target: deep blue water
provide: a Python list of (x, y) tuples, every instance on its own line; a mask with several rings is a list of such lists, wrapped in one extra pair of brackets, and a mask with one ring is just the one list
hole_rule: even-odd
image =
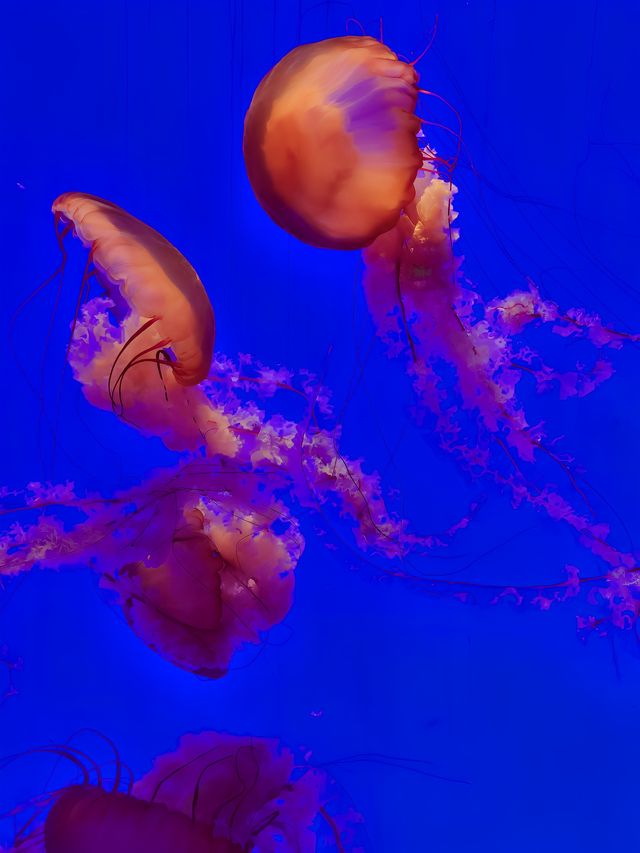
[[(374, 333), (357, 280), (362, 269), (358, 253), (331, 253), (301, 245), (274, 226), (255, 201), (244, 173), (241, 146), (243, 115), (259, 80), (282, 55), (300, 43), (343, 34), (350, 16), (384, 41), (410, 58), (422, 52), (438, 14), (436, 45), (418, 65), (424, 84), (450, 101), (462, 115), (466, 152), (456, 176), (465, 271), (486, 296), (510, 291), (530, 276), (563, 306), (583, 305), (612, 323), (639, 329), (637, 210), (640, 142), (637, 106), (639, 4), (632, 2), (408, 2), (320, 2), (300, 0), (26, 2), (0, 6), (2, 285), (0, 289), (2, 340), (18, 304), (58, 263), (49, 209), (57, 194), (74, 188), (111, 199), (160, 230), (192, 261), (206, 285), (218, 318), (218, 350), (324, 374), (342, 414), (344, 452), (365, 458), (401, 496), (403, 511), (419, 530), (443, 530), (481, 493), (484, 503), (471, 529), (456, 546), (476, 559), (466, 578), (507, 583), (552, 582), (570, 561), (589, 574), (603, 569), (565, 530), (528, 510), (514, 511), (499, 490), (471, 483), (411, 420), (406, 376), (376, 342), (347, 406), (343, 406)], [(295, 606), (259, 654), (250, 651), (220, 682), (206, 682), (178, 670), (144, 647), (98, 593), (90, 572), (33, 573), (7, 585), (0, 607), (0, 643), (24, 663), (15, 677), (18, 694), (0, 706), (0, 755), (63, 739), (87, 725), (109, 734), (137, 774), (184, 732), (211, 728), (269, 736), (310, 749), (317, 764), (342, 760), (332, 771), (364, 817), (371, 852), (424, 853), (634, 850), (639, 846), (638, 795), (640, 659), (632, 633), (581, 643), (574, 627), (580, 601), (542, 611), (508, 606), (478, 607), (431, 596), (402, 583), (383, 583), (344, 546), (333, 552), (314, 539), (312, 515), (303, 520), (308, 545), (298, 568)], [(617, 356), (615, 377), (587, 398), (560, 403), (554, 395), (530, 398), (532, 410), (583, 466), (622, 550), (638, 535), (638, 352), (630, 347)], [(65, 373), (55, 478), (110, 493), (172, 458), (158, 443), (135, 434), (110, 414), (92, 410)], [(6, 349), (2, 364), (2, 483), (16, 488), (44, 476), (49, 445), (35, 401)], [(44, 295), (18, 319), (19, 356), (38, 374), (52, 297)], [(34, 792), (32, 780), (16, 770), (0, 779), (2, 808)], [(59, 318), (51, 338), (49, 375), (58, 383), (68, 325)], [(558, 340), (540, 344), (550, 361), (564, 353)], [(420, 774), (399, 766), (398, 758), (422, 758)], [(64, 298), (59, 317), (73, 308), (73, 287)]]

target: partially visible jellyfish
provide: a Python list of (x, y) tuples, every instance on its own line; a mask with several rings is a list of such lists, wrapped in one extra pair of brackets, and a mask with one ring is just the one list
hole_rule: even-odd
[[(540, 390), (558, 385), (561, 398), (587, 395), (614, 373), (608, 360), (598, 355), (590, 368), (580, 364), (567, 373), (554, 369), (520, 336), (527, 328), (548, 324), (555, 335), (582, 337), (597, 349), (614, 348), (640, 337), (611, 329), (598, 317), (576, 308), (565, 310), (541, 296), (534, 283), (485, 304), (473, 284), (461, 276), (461, 258), (456, 256), (453, 199), (456, 190), (449, 173), (453, 165), (426, 146), (419, 148), (420, 124), (430, 124), (414, 115), (419, 93), (433, 94), (418, 87), (416, 71), (384, 46), (368, 37), (344, 37), (298, 47), (282, 59), (259, 85), (245, 118), (244, 151), (247, 173), (258, 200), (276, 222), (294, 236), (315, 246), (340, 249), (362, 248), (365, 266), (364, 288), (372, 317), (391, 357), (405, 356), (419, 401), (416, 411), (419, 422), (433, 422), (442, 448), (454, 455), (474, 478), (483, 475), (511, 491), (514, 506), (526, 502), (575, 530), (583, 544), (610, 566), (603, 593), (591, 597), (610, 603), (612, 623), (627, 628), (639, 614), (636, 555), (619, 551), (608, 542), (608, 526), (594, 521), (591, 507), (568, 458), (559, 454), (538, 425), (531, 424), (517, 390), (522, 377), (531, 377)], [(525, 465), (544, 459), (554, 464), (567, 489), (557, 483), (537, 484)], [(543, 608), (558, 597), (558, 590), (536, 588), (535, 600)], [(622, 612), (619, 593), (609, 592), (612, 581), (626, 589)], [(569, 581), (555, 586), (574, 589), (572, 568)], [(531, 595), (524, 591), (516, 596), (530, 601)]]
[[(246, 645), (259, 643), (267, 631), (286, 616), (292, 601), (295, 568), (304, 545), (296, 522), (283, 505), (261, 492), (257, 478), (230, 471), (199, 470), (198, 461), (156, 474), (146, 483), (105, 500), (96, 495), (78, 499), (71, 487), (47, 489), (33, 485), (23, 504), (24, 509), (35, 509), (41, 513), (34, 525), (13, 524), (1, 540), (2, 575), (16, 574), (36, 566), (51, 569), (74, 565), (88, 565), (99, 573), (101, 585), (112, 592), (134, 632), (150, 647), (172, 663), (201, 675), (214, 678), (224, 675), (234, 654)], [(69, 508), (84, 515), (83, 520), (70, 524), (63, 517)]]
[[(11, 851), (26, 850), (47, 853), (100, 853), (117, 849), (123, 853), (190, 851), (196, 853), (286, 853), (293, 850), (363, 850), (351, 843), (361, 817), (340, 802), (331, 780), (325, 773), (296, 759), (293, 753), (276, 740), (207, 731), (183, 736), (176, 751), (159, 756), (150, 771), (135, 782), (116, 751), (112, 781), (98, 762), (70, 744), (31, 751), (56, 755), (76, 771), (77, 780), (40, 795), (34, 802), (11, 811), (20, 818), (12, 835)], [(4, 760), (5, 766), (21, 758), (20, 754)]]

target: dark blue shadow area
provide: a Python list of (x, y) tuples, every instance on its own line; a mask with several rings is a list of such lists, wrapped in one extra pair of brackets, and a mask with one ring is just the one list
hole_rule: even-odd
[[(496, 487), (471, 482), (410, 417), (411, 393), (402, 363), (388, 360), (364, 305), (360, 253), (333, 253), (300, 245), (271, 222), (252, 196), (242, 160), (242, 120), (256, 85), (274, 63), (297, 44), (339, 35), (364, 28), (403, 55), (417, 57), (438, 20), (435, 44), (417, 66), (425, 86), (446, 98), (461, 113), (465, 149), (455, 177), (465, 272), (486, 298), (522, 287), (528, 277), (563, 307), (582, 306), (620, 328), (640, 330), (638, 219), (640, 134), (637, 104), (639, 5), (635, 2), (513, 2), (481, 0), (315, 2), (311, 0), (166, 0), (23, 2), (0, 9), (0, 208), (2, 243), (1, 340), (14, 324), (15, 352), (5, 345), (0, 376), (2, 407), (1, 484), (15, 489), (47, 477), (111, 495), (174, 459), (168, 450), (86, 403), (63, 361), (83, 258), (74, 247), (65, 292), (48, 336), (54, 294), (47, 290), (17, 313), (21, 302), (59, 263), (49, 207), (59, 193), (76, 189), (111, 199), (167, 236), (197, 268), (216, 310), (218, 349), (232, 357), (247, 351), (269, 365), (311, 369), (332, 389), (343, 432), (341, 450), (378, 471), (417, 531), (443, 531), (480, 500), (473, 524), (450, 547), (469, 556), (458, 579), (506, 585), (560, 581), (567, 562), (589, 575), (604, 570), (567, 530), (526, 508), (517, 511)], [(382, 580), (382, 562), (362, 563), (347, 529), (337, 550), (325, 549), (310, 511), (300, 518), (308, 545), (298, 567), (295, 606), (262, 647), (241, 655), (226, 678), (211, 683), (180, 671), (146, 648), (105, 600), (91, 571), (31, 572), (7, 583), (0, 599), (0, 645), (24, 663), (15, 676), (18, 693), (0, 705), (0, 755), (64, 739), (77, 729), (90, 726), (109, 735), (138, 775), (185, 732), (212, 729), (277, 737), (331, 770), (363, 816), (374, 853), (513, 853), (633, 850), (639, 848), (638, 799), (640, 660), (633, 630), (581, 643), (575, 631), (582, 598), (542, 611), (504, 603), (475, 605), (425, 593), (418, 584)], [(616, 354), (614, 377), (591, 395), (566, 401), (530, 390), (529, 409), (584, 470), (618, 548), (631, 551), (640, 541), (638, 347)], [(39, 783), (15, 767), (0, 780), (0, 811), (38, 792)], [(19, 366), (36, 382), (45, 368), (48, 403), (61, 405), (55, 427), (46, 419)], [(571, 356), (570, 344), (559, 338), (539, 344), (548, 362)], [(425, 558), (419, 571), (446, 575), (449, 565)]]

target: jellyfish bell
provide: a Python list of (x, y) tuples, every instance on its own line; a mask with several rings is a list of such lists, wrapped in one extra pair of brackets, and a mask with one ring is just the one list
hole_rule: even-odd
[(401, 212), (414, 198), (413, 182), (424, 160), (416, 137), (421, 123), (414, 113), (418, 95), (417, 72), (383, 44), (370, 37), (345, 36), (297, 47), (284, 57), (259, 84), (245, 118), (243, 149), (248, 176), (259, 202), (278, 225), (302, 241), (322, 248), (355, 249), (369, 245), (376, 237), (394, 226)]
[(44, 850), (48, 853), (110, 853), (116, 849), (122, 853), (138, 853), (142, 850), (149, 850), (155, 853), (173, 853), (179, 849), (192, 853), (242, 853), (242, 848), (226, 839), (213, 837), (205, 824), (195, 823), (185, 815), (170, 810), (162, 803), (150, 803), (122, 792), (110, 792), (93, 785), (79, 785), (68, 787), (51, 808), (44, 829)]
[[(93, 264), (96, 277), (114, 303), (114, 310), (122, 316), (125, 305), (139, 321), (139, 326), (129, 337), (109, 370), (110, 393), (116, 393), (126, 373), (139, 364), (157, 359), (158, 363), (170, 364), (171, 371), (177, 383), (184, 386), (196, 385), (208, 375), (213, 352), (215, 333), (214, 313), (204, 287), (195, 270), (178, 250), (155, 230), (113, 203), (85, 193), (69, 192), (58, 197), (53, 203), (52, 210), (56, 219), (71, 225), (75, 234), (90, 251), (89, 262)], [(173, 359), (166, 354), (170, 348)]]

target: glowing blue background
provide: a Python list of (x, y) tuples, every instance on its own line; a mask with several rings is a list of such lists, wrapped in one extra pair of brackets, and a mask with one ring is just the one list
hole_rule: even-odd
[[(422, 50), (439, 12), (436, 46), (418, 66), (426, 86), (447, 98), (462, 112), (465, 141), (477, 173), (463, 167), (456, 175), (466, 273), (489, 295), (518, 287), (529, 274), (563, 305), (586, 305), (614, 324), (639, 328), (637, 226), (639, 128), (636, 108), (639, 8), (636, 2), (407, 2), (239, 1), (67, 2), (2, 4), (0, 120), (1, 141), (2, 341), (17, 303), (58, 263), (48, 207), (60, 191), (78, 189), (110, 198), (166, 234), (190, 259), (207, 285), (218, 317), (218, 349), (230, 355), (250, 351), (267, 363), (325, 371), (339, 409), (346, 399), (373, 333), (358, 285), (359, 256), (315, 251), (280, 233), (256, 205), (244, 174), (241, 149), (242, 119), (254, 88), (274, 62), (299, 42), (343, 34), (347, 17), (357, 18), (375, 36), (382, 16), (386, 43), (412, 58)], [(328, 552), (313, 536), (313, 519), (306, 519), (307, 549), (298, 569), (295, 607), (260, 655), (248, 654), (226, 679), (208, 684), (173, 668), (144, 647), (96, 592), (96, 579), (87, 571), (33, 575), (9, 587), (0, 610), (0, 642), (25, 660), (17, 696), (0, 707), (0, 755), (67, 737), (78, 728), (91, 725), (111, 735), (134, 770), (141, 772), (184, 731), (210, 728), (277, 736), (293, 746), (306, 745), (318, 763), (365, 753), (426, 759), (425, 771), (469, 783), (443, 781), (389, 766), (387, 759), (343, 764), (333, 770), (365, 818), (372, 852), (381, 853), (480, 851), (601, 851), (637, 847), (639, 660), (631, 637), (580, 643), (575, 636), (576, 605), (559, 606), (550, 612), (465, 606), (376, 580), (374, 571), (349, 569), (355, 560), (346, 548)], [(443, 530), (481, 493), (486, 498), (475, 524), (454, 549), (480, 559), (462, 577), (513, 582), (558, 580), (567, 561), (589, 574), (603, 570), (562, 529), (526, 511), (513, 513), (505, 496), (472, 487), (412, 424), (405, 410), (410, 399), (399, 364), (388, 363), (377, 342), (342, 417), (345, 452), (368, 459), (402, 495), (405, 513), (422, 530)], [(559, 405), (554, 395), (530, 398), (531, 409), (579, 460), (633, 535), (639, 525), (637, 350), (618, 357), (616, 377), (588, 398)], [(133, 482), (170, 457), (156, 442), (139, 438), (108, 414), (92, 411), (65, 374), (59, 450), (55, 476), (105, 491)], [(44, 476), (50, 436), (38, 436), (38, 409), (6, 348), (0, 377), (3, 406), (2, 482), (15, 487)], [(51, 292), (18, 319), (18, 351), (37, 377), (52, 298)], [(62, 311), (50, 344), (49, 403), (55, 395), (81, 256), (75, 252)], [(3, 807), (34, 791), (34, 780), (17, 771), (0, 779)], [(544, 350), (550, 359), (572, 353), (557, 339)], [(620, 548), (629, 547), (628, 535), (609, 512)]]

